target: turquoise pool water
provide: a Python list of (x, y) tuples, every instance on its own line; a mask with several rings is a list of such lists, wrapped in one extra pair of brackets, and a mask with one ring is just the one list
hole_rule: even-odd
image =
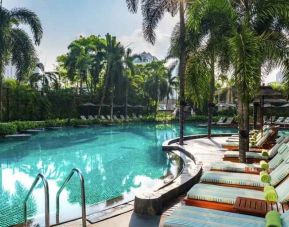
[[(177, 174), (177, 168), (170, 160), (167, 154), (161, 150), (161, 144), (166, 140), (177, 137), (179, 129), (174, 125), (139, 124), (141, 125), (133, 125), (105, 127), (97, 126), (89, 128), (68, 128), (57, 131), (46, 131), (32, 137), (25, 141), (1, 141), (0, 147), (0, 226), (4, 227), (23, 222), (23, 201), (26, 194), (35, 177), (39, 172), (44, 174), (48, 180), (50, 192), (51, 218), (51, 223), (55, 223), (55, 194), (73, 167), (81, 169), (85, 179), (86, 197), (88, 212), (96, 207), (100, 209), (114, 204), (120, 201), (133, 199), (135, 191), (160, 186), (163, 182), (159, 177)], [(61, 197), (60, 220), (62, 221), (80, 216), (80, 196), (78, 179), (76, 176), (64, 191)], [(39, 184), (29, 202), (29, 215), (43, 221), (44, 207), (44, 202), (43, 188)], [(191, 125), (186, 127), (186, 135), (206, 133), (206, 128), (201, 128)], [(214, 129), (214, 133), (223, 132), (234, 132), (234, 129)]]

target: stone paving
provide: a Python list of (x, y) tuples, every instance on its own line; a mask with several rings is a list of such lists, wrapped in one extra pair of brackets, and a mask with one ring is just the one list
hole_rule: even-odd
[[(189, 152), (194, 155), (195, 159), (196, 159), (196, 163), (202, 163), (205, 171), (211, 163), (217, 161), (222, 161), (224, 150), (221, 145), (228, 137), (216, 137), (209, 140), (209, 139), (205, 138), (193, 140), (185, 141), (185, 145), (183, 147)], [(162, 225), (162, 217), (158, 216), (149, 217), (136, 215), (133, 211), (130, 211), (125, 213), (97, 223), (95, 224), (90, 224), (87, 222), (87, 227), (157, 227)], [(81, 219), (73, 222), (68, 223), (58, 226), (65, 227), (81, 227)]]

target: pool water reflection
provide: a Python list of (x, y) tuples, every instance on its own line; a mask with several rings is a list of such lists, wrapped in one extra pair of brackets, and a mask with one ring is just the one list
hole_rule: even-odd
[[(178, 127), (174, 125), (137, 124), (132, 125), (105, 127), (97, 126), (89, 128), (79, 129), (69, 128), (58, 131), (47, 131), (34, 136), (25, 141), (5, 141), (0, 143), (0, 227), (8, 226), (23, 222), (23, 200), (34, 179), (39, 172), (45, 175), (49, 184), (51, 209), (51, 222), (55, 224), (55, 200), (57, 191), (73, 167), (79, 168), (85, 177), (86, 201), (88, 206), (100, 203), (99, 207), (106, 201), (111, 201), (105, 203), (113, 204), (113, 197), (122, 200), (131, 200), (136, 191), (159, 186), (164, 182), (159, 178), (165, 176), (176, 175), (178, 168), (172, 163), (167, 154), (161, 151), (161, 145), (163, 141), (177, 137), (178, 133)], [(60, 221), (80, 216), (80, 187), (76, 176), (67, 186), (60, 198)], [(39, 184), (29, 202), (28, 215), (43, 218), (44, 210), (44, 197), (43, 188)], [(186, 128), (186, 134), (196, 134), (205, 133), (207, 129), (190, 126)], [(232, 129), (216, 129), (215, 132), (232, 132)]]

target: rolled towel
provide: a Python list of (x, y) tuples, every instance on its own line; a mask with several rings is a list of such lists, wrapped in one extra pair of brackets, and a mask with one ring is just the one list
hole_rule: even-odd
[[(273, 189), (268, 188), (267, 191), (265, 188), (264, 191), (264, 198), (266, 201), (273, 202), (277, 202), (278, 198), (278, 196), (276, 191), (273, 187)], [(271, 187), (273, 186), (268, 186)]]
[(270, 183), (271, 179), (271, 177), (268, 173), (267, 171), (261, 171), (260, 174), (260, 178), (261, 182), (266, 183)]
[(266, 161), (262, 160), (261, 162), (260, 160), (260, 167), (264, 170), (268, 170), (269, 169), (269, 165)]
[(282, 223), (280, 214), (276, 211), (271, 211), (267, 213), (265, 218), (266, 222), (266, 227), (282, 227)]
[(264, 192), (270, 191), (271, 190), (275, 190), (275, 188), (274, 187), (270, 185), (266, 185), (264, 188)]
[(263, 157), (269, 157), (269, 154), (267, 150), (262, 150), (262, 153), (261, 153)]

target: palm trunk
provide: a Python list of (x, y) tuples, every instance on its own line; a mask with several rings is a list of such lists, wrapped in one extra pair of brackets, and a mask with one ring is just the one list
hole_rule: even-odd
[(211, 61), (211, 70), (210, 87), (210, 91), (208, 107), (208, 137), (210, 140), (211, 136), (212, 122), (213, 106), (215, 82), (215, 61), (214, 50), (212, 50)]
[(169, 95), (168, 93), (166, 100), (166, 111), (168, 108), (169, 99)]
[(128, 112), (128, 86), (126, 86), (125, 97), (125, 118), (127, 118)]
[(98, 116), (99, 118), (101, 113), (103, 102), (104, 104), (105, 95), (108, 88), (109, 80), (109, 69), (107, 69), (107, 71), (105, 75), (106, 75), (105, 78), (105, 82), (101, 98), (100, 102), (100, 106), (98, 112)]
[(180, 91), (180, 95), (179, 99), (180, 105), (179, 117), (180, 131), (180, 135), (179, 144), (182, 145), (184, 144), (184, 117), (185, 97), (185, 76), (186, 60), (186, 56), (185, 35), (186, 31), (185, 28), (184, 7), (184, 1), (186, 0), (180, 0), (180, 5), (179, 9), (180, 17), (180, 41), (179, 39), (180, 45), (179, 71)]
[(246, 152), (248, 151), (249, 147), (249, 103), (244, 100), (241, 94), (239, 94), (238, 100), (239, 104), (238, 108), (239, 120), (239, 159), (241, 163), (245, 163), (246, 161)]
[(112, 122), (114, 111), (114, 95), (115, 89), (113, 85), (111, 93), (111, 105), (110, 116)]

